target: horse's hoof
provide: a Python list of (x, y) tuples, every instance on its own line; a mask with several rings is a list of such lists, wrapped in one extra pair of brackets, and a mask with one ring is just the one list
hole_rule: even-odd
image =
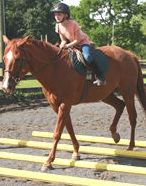
[(129, 146), (127, 149), (127, 150), (132, 151), (133, 151), (134, 147), (135, 146)]
[(49, 170), (53, 170), (54, 168), (53, 169), (52, 165), (47, 166), (43, 165), (41, 168), (41, 172), (47, 172)]
[(80, 155), (76, 156), (73, 155), (72, 158), (72, 160), (80, 160)]
[(116, 144), (117, 143), (120, 141), (120, 137), (119, 133), (116, 133), (113, 138)]

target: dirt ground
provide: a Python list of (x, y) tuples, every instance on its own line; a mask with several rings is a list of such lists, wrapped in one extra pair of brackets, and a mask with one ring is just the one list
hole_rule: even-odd
[[(5, 105), (1, 106), (0, 111), (0, 137), (19, 139), (24, 140), (34, 140), (52, 142), (52, 139), (48, 139), (38, 138), (32, 137), (32, 131), (46, 131), (53, 132), (55, 127), (57, 116), (49, 106), (47, 102), (43, 99), (38, 100), (33, 100), (29, 102)], [(101, 136), (110, 137), (111, 135), (109, 129), (109, 127), (115, 112), (113, 108), (101, 102), (98, 103), (82, 104), (72, 107), (71, 114), (72, 121), (74, 129), (76, 134), (90, 135), (95, 136)], [(121, 173), (106, 171), (97, 171), (89, 169), (73, 168), (57, 166), (54, 166), (55, 170), (49, 170), (48, 173), (68, 175), (73, 176), (87, 178), (91, 178), (105, 180), (110, 180), (125, 183), (141, 184), (146, 185), (146, 176), (133, 174)], [(146, 167), (146, 160), (135, 159), (131, 158), (123, 158), (117, 157), (96, 155), (86, 154), (81, 154), (81, 159), (84, 160), (97, 162), (119, 164), (135, 166)], [(0, 167), (16, 168), (17, 169), (23, 170), (40, 171), (42, 164), (36, 163), (18, 161), (10, 160), (4, 160), (0, 159)], [(142, 109), (137, 99), (135, 100), (138, 116), (137, 121), (136, 136), (136, 140), (142, 140), (146, 141), (146, 118)], [(0, 177), (0, 186), (34, 186), (57, 185), (55, 184), (38, 182), (34, 182), (29, 180), (21, 180), (13, 178)], [(21, 153), (33, 155), (39, 155), (43, 156), (50, 153), (48, 150), (35, 149), (29, 148), (15, 147), (3, 145), (0, 145), (0, 150), (3, 151)], [(118, 126), (118, 131), (120, 132), (121, 138), (130, 138), (130, 127), (126, 109), (125, 109)], [(80, 142), (81, 145), (109, 147), (111, 148), (126, 149), (127, 147), (122, 146), (118, 146), (88, 143), (86, 142)], [(72, 154), (68, 152), (57, 151), (56, 157), (63, 158), (69, 158), (70, 160)], [(136, 147), (135, 150), (138, 151), (146, 151), (146, 149)], [(60, 143), (67, 143), (71, 144), (71, 142), (61, 140)], [(62, 184), (56, 184), (59, 185), (64, 185)]]

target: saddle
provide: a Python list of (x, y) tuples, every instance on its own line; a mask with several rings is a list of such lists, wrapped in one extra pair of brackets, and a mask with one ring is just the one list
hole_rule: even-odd
[[(82, 75), (87, 76), (90, 74), (93, 74), (93, 72), (89, 70), (88, 69), (88, 68), (82, 54), (81, 50), (80, 50), (77, 48), (70, 48), (72, 49), (68, 49), (69, 53), (70, 60), (73, 67), (76, 71)], [(96, 65), (102, 73), (108, 72), (107, 71), (109, 68), (109, 63), (108, 59), (104, 53), (100, 50), (93, 47), (91, 50), (91, 54), (93, 58), (94, 62), (95, 60)]]

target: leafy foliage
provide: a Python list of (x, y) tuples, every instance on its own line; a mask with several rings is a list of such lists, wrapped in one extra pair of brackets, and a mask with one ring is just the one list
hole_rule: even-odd
[(32, 0), (6, 0), (6, 19), (7, 35), (11, 38), (19, 37), (23, 37), (30, 34), (33, 38), (40, 39), (40, 38), (41, 33), (43, 36), (47, 34), (48, 36), (48, 40), (51, 42), (56, 42), (57, 38), (57, 36), (55, 32), (54, 31), (54, 19), (53, 15), (50, 10), (51, 10), (53, 5), (59, 1), (49, 0), (44, 0), (40, 1), (36, 0), (30, 1)]
[(88, 34), (90, 39), (94, 41), (97, 46), (106, 45), (110, 45), (114, 44), (137, 53), (137, 47), (140, 45), (145, 46), (146, 44), (146, 35), (145, 35), (143, 30), (145, 30), (146, 29), (141, 30), (142, 24), (142, 20), (139, 19), (139, 16), (144, 18), (146, 7), (146, 3), (145, 3), (141, 5), (138, 4), (138, 0), (103, 0), (81, 0), (79, 7), (71, 7), (72, 11), (72, 17), (76, 19), (79, 23), (82, 29)]

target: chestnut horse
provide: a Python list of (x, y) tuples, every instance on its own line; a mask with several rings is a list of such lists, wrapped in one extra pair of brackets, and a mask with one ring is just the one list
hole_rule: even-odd
[[(42, 89), (44, 94), (53, 110), (58, 114), (57, 121), (54, 133), (53, 140), (54, 140), (53, 147), (46, 162), (43, 164), (43, 170), (50, 167), (55, 158), (55, 154), (58, 142), (65, 126), (70, 135), (73, 145), (73, 157), (78, 160), (79, 156), (79, 145), (74, 133), (70, 116), (70, 112), (72, 105), (78, 104), (83, 92), (85, 80), (86, 77), (75, 71), (70, 62), (68, 51), (64, 50), (58, 55), (60, 49), (50, 43), (33, 39), (29, 39), (29, 36), (22, 38), (9, 40), (6, 36), (2, 36), (6, 46), (3, 59), (5, 64), (5, 69), (2, 89), (5, 93), (9, 93), (13, 91), (16, 85), (27, 72), (31, 72), (34, 76), (42, 85)], [(105, 46), (99, 48), (107, 57), (109, 61), (109, 69), (105, 74), (107, 84), (99, 87), (90, 83), (87, 95), (86, 96), (82, 103), (96, 102), (101, 100), (106, 103), (114, 107), (116, 111), (113, 121), (110, 127), (112, 136), (116, 143), (120, 141), (120, 136), (116, 130), (117, 124), (125, 106), (126, 106), (128, 112), (131, 129), (131, 135), (130, 139), (129, 150), (133, 149), (135, 145), (135, 131), (137, 115), (134, 102), (134, 96), (137, 95), (145, 113), (146, 109), (146, 95), (143, 82), (141, 69), (137, 58), (130, 52), (116, 46)], [(114, 95), (115, 89), (119, 89), (123, 99), (120, 99)]]

